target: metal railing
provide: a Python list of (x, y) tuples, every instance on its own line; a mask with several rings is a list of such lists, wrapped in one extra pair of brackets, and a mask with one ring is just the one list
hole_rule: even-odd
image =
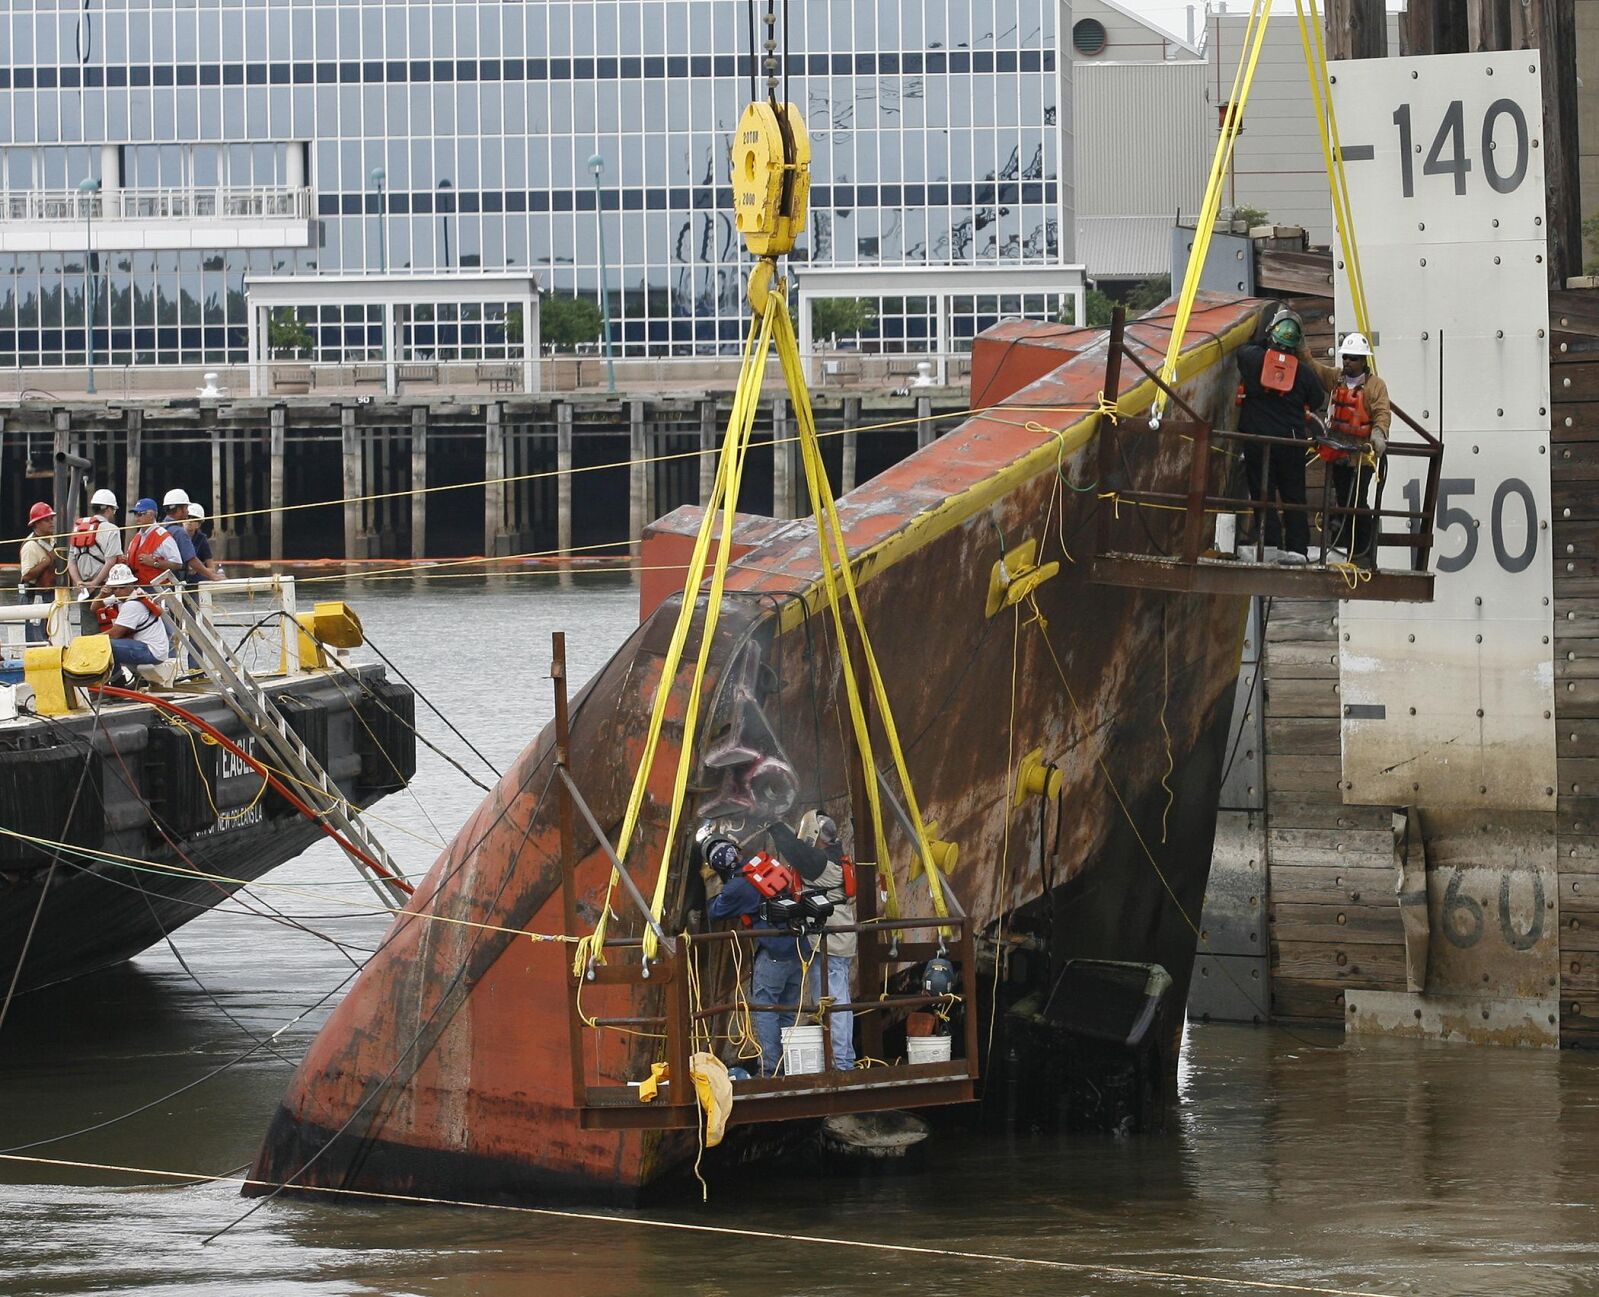
[(89, 220), (247, 220), (280, 219), (309, 220), (312, 211), (311, 190), (305, 187), (265, 186), (188, 186), (153, 188), (126, 188), (85, 194), (74, 189), (13, 191), (0, 192), (0, 217), (9, 222), (65, 222)]

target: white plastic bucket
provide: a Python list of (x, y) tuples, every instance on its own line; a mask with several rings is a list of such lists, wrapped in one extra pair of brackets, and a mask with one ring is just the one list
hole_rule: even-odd
[(794, 1075), (820, 1072), (824, 1069), (823, 1028), (813, 1024), (781, 1028), (781, 1036), (784, 1059), (783, 1072), (788, 1075)]
[(934, 1035), (932, 1036), (908, 1036), (906, 1040), (907, 1052), (907, 1062), (912, 1065), (927, 1063), (948, 1062), (951, 1058), (952, 1037), (948, 1035)]
[(1231, 555), (1236, 553), (1237, 515), (1229, 512), (1217, 514), (1215, 520), (1215, 548), (1219, 553)]

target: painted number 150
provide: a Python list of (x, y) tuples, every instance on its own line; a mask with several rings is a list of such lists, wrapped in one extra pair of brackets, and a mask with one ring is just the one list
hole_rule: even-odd
[[(1490, 534), (1495, 560), (1505, 572), (1518, 573), (1531, 566), (1537, 550), (1539, 522), (1535, 500), (1530, 486), (1520, 478), (1506, 478), (1495, 489), (1490, 510)], [(1453, 503), (1456, 499), (1469, 498), (1477, 492), (1477, 480), (1473, 478), (1441, 478), (1439, 486), (1436, 527), (1439, 534), (1458, 526), (1464, 534), (1464, 546), (1458, 555), (1437, 557), (1436, 568), (1441, 573), (1459, 572), (1471, 564), (1478, 551), (1478, 523), (1471, 511)], [(1524, 514), (1524, 537), (1519, 552), (1512, 552), (1507, 542), (1505, 521), (1507, 509), (1518, 506)], [(1405, 483), (1403, 491), (1407, 506), (1413, 513), (1419, 513), (1422, 505), (1420, 480), (1413, 479)]]
[[(1480, 134), (1482, 171), (1493, 191), (1503, 194), (1516, 190), (1525, 178), (1529, 161), (1529, 136), (1525, 114), (1515, 101), (1501, 98), (1490, 105), (1483, 117)], [(1467, 194), (1467, 177), (1474, 165), (1467, 153), (1463, 102), (1455, 99), (1446, 110), (1422, 166), (1422, 175), (1452, 175), (1455, 195)], [(1412, 108), (1409, 103), (1400, 105), (1391, 118), (1398, 129), (1404, 198), (1415, 197), (1414, 155), (1421, 151), (1413, 139)], [(1502, 117), (1508, 119), (1515, 139), (1508, 166), (1502, 166), (1495, 140), (1496, 129)]]

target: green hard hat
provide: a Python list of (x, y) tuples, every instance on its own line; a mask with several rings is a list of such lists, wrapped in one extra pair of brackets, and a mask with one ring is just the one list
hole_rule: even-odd
[(1283, 315), (1273, 322), (1268, 332), (1268, 339), (1276, 345), (1287, 348), (1297, 348), (1303, 340), (1303, 330), (1300, 321), (1292, 315)]

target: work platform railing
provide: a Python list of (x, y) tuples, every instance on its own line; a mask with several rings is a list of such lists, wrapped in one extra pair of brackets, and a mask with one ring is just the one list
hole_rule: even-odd
[[(1336, 500), (1332, 476), (1325, 463), (1319, 498), (1300, 504), (1272, 500), (1271, 450), (1282, 448), (1286, 439), (1215, 428), (1127, 344), (1123, 313), (1118, 309), (1111, 326), (1104, 392), (1118, 392), (1123, 359), (1132, 363), (1160, 389), (1182, 417), (1101, 416), (1097, 440), (1099, 490), (1102, 496), (1091, 575), (1099, 583), (1163, 590), (1231, 594), (1421, 602), (1432, 598), (1433, 576), (1430, 567), (1444, 443), (1394, 404), (1393, 418), (1415, 436), (1408, 440), (1391, 431), (1385, 455), (1356, 465), (1375, 479), (1370, 507)], [(1322, 556), (1328, 556), (1341, 532), (1350, 536), (1347, 561), (1287, 565), (1266, 560), (1265, 542), (1267, 512), (1304, 515)], [(1188, 457), (1187, 490), (1156, 489), (1136, 483), (1128, 443), (1137, 436), (1183, 443)], [(1394, 458), (1423, 460), (1420, 487), (1414, 507), (1384, 508), (1388, 465)], [(1209, 543), (1211, 520), (1223, 514), (1247, 515), (1254, 520), (1253, 543), (1236, 554), (1217, 552)], [(1356, 564), (1353, 538), (1369, 527), (1376, 533), (1368, 548), (1373, 560), (1385, 545), (1410, 550), (1410, 562), (1401, 570)], [(1231, 484), (1250, 446), (1260, 446), (1260, 493), (1256, 496), (1235, 494)], [(1292, 441), (1287, 444), (1310, 451), (1317, 441)]]
[[(606, 962), (595, 961), (569, 977), (567, 990), (572, 1099), (583, 1127), (593, 1129), (694, 1129), (701, 1120), (690, 1064), (691, 1054), (704, 1047), (734, 1067), (743, 1062), (729, 1043), (729, 1022), (747, 1013), (778, 1012), (792, 1025), (820, 1021), (823, 1053), (821, 1071), (734, 1080), (730, 1124), (824, 1117), (838, 1114), (967, 1102), (975, 1098), (978, 1069), (975, 956), (971, 922), (945, 883), (949, 917), (880, 918), (875, 865), (858, 864), (857, 921), (809, 934), (814, 946), (798, 1003), (768, 1004), (740, 998), (740, 971), (754, 966), (755, 942), (781, 934), (743, 927), (668, 935), (620, 861), (570, 773), (564, 635), (555, 634), (551, 675), (555, 685), (556, 764), (561, 784), (558, 806), (564, 919), (568, 933), (577, 929), (575, 814), (582, 817), (656, 941), (656, 955), (647, 958), (643, 934), (606, 938)], [(659, 1040), (656, 1061), (668, 1064), (655, 1098), (641, 1100), (639, 1083), (593, 1083), (588, 1062), (594, 1033), (608, 1029)], [(885, 1017), (927, 1009), (947, 1019), (961, 1005), (960, 1047), (947, 1062), (884, 1063)], [(856, 936), (858, 993), (847, 1003), (805, 1002), (812, 975), (825, 998), (831, 957), (826, 950), (828, 936)], [(894, 973), (937, 957), (948, 958), (959, 976), (959, 992), (889, 994)], [(582, 998), (586, 987), (626, 986), (637, 996), (647, 990), (664, 999), (657, 1012), (610, 1015), (585, 1013)], [(857, 1015), (863, 1066), (847, 1071), (835, 1070), (831, 1015), (844, 1012)], [(929, 939), (909, 941), (907, 934), (932, 933)]]

